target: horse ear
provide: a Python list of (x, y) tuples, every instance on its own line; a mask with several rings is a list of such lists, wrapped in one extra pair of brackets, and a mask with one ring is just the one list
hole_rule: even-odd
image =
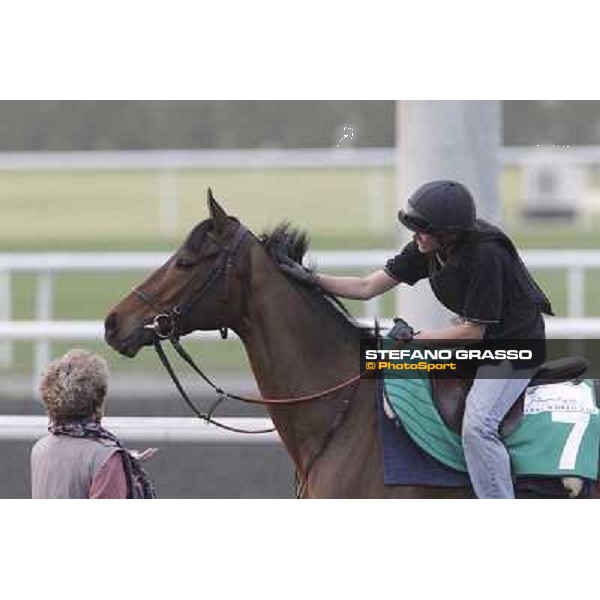
[(207, 193), (207, 201), (210, 217), (213, 221), (215, 225), (217, 232), (223, 231), (227, 223), (228, 218), (226, 213), (213, 196), (211, 188), (208, 188)]

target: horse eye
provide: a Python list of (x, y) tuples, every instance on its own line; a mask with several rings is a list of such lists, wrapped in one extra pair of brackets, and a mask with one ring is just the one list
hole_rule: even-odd
[(189, 258), (183, 257), (179, 257), (178, 259), (177, 257), (175, 264), (176, 268), (182, 269), (186, 269), (191, 267), (195, 265), (196, 263), (197, 262)]

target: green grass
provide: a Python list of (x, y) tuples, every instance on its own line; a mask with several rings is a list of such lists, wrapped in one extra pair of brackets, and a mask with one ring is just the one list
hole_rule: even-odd
[[(157, 174), (135, 172), (26, 174), (22, 173), (0, 173), (0, 204), (4, 217), (0, 222), (0, 248), (5, 250), (22, 249), (129, 249), (174, 247), (193, 224), (207, 217), (206, 188), (210, 186), (227, 211), (237, 216), (256, 232), (273, 226), (282, 220), (287, 220), (323, 239), (352, 235), (363, 241), (392, 233), (393, 229), (372, 223), (367, 202), (370, 172), (365, 169), (324, 169), (320, 170), (234, 171), (192, 171), (180, 173), (177, 178), (179, 205), (176, 232), (167, 239), (162, 235), (160, 225), (160, 195)], [(393, 222), (394, 210), (393, 190), (394, 178), (392, 170), (382, 170), (379, 175), (383, 197), (377, 208), (385, 214), (384, 224)]]
[[(188, 171), (178, 174), (177, 183), (180, 205), (175, 233), (169, 237), (161, 234), (158, 175), (154, 173), (124, 172), (94, 173), (0, 173), (0, 251), (81, 251), (174, 250), (194, 224), (207, 216), (205, 189), (210, 185), (229, 213), (237, 216), (257, 234), (285, 219), (310, 233), (313, 250), (388, 248), (398, 247), (398, 228), (396, 220), (395, 176), (393, 170), (342, 169), (265, 171), (223, 170)], [(103, 319), (109, 308), (143, 278), (143, 273), (126, 274), (61, 274), (55, 280), (55, 319)], [(584, 232), (572, 226), (508, 227), (519, 248), (597, 248), (600, 244), (600, 221), (592, 219)], [(237, 370), (248, 363), (239, 342), (216, 342), (192, 347), (194, 354), (202, 357), (209, 370)], [(33, 275), (17, 275), (13, 284), (13, 318), (33, 319), (35, 291)], [(519, 209), (519, 172), (511, 169), (504, 172), (501, 182), (504, 215), (507, 223), (516, 223)], [(565, 272), (559, 270), (536, 272), (536, 277), (552, 299), (557, 314), (564, 315), (566, 310)], [(101, 343), (86, 345), (105, 354), (114, 370), (139, 370), (160, 368), (153, 353), (145, 351), (133, 362), (118, 356)], [(590, 272), (587, 277), (586, 315), (599, 316), (600, 273)], [(14, 344), (16, 358), (13, 370), (26, 372), (31, 368), (31, 343)], [(393, 313), (393, 292), (384, 299), (384, 317)], [(367, 200), (373, 186), (382, 193), (372, 209)], [(56, 355), (74, 345), (54, 343), (52, 353)], [(350, 302), (349, 306), (357, 315), (363, 312), (362, 303)]]

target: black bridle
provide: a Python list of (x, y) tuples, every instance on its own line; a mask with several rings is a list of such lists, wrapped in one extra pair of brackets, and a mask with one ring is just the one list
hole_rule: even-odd
[[(158, 356), (185, 402), (197, 417), (220, 428), (239, 433), (268, 433), (276, 430), (274, 428), (255, 430), (245, 430), (226, 425), (212, 418), (215, 408), (227, 397), (243, 400), (243, 398), (227, 393), (216, 385), (196, 364), (193, 359), (180, 343), (180, 323), (215, 284), (220, 280), (224, 281), (223, 305), (228, 306), (230, 286), (230, 279), (236, 255), (249, 231), (240, 223), (238, 228), (229, 242), (223, 246), (213, 235), (213, 239), (220, 249), (219, 259), (217, 263), (199, 288), (193, 292), (185, 303), (166, 308), (161, 306), (151, 294), (139, 288), (135, 288), (131, 291), (145, 303), (158, 312), (150, 323), (143, 327), (151, 330), (155, 333), (154, 347)], [(174, 349), (217, 393), (217, 399), (207, 413), (200, 411), (189, 397), (178, 378), (161, 344), (161, 341), (169, 339)], [(227, 337), (227, 325), (219, 327), (223, 339)]]
[[(143, 327), (153, 330), (159, 339), (179, 340), (180, 333), (178, 322), (185, 318), (206, 293), (224, 276), (224, 296), (223, 301), (224, 305), (228, 305), (229, 295), (229, 282), (236, 254), (249, 231), (240, 223), (238, 228), (229, 242), (224, 245), (220, 244), (216, 237), (212, 236), (213, 241), (219, 246), (220, 251), (219, 258), (217, 263), (202, 284), (188, 299), (184, 304), (163, 308), (159, 304), (150, 294), (139, 288), (134, 288), (133, 293), (158, 312), (152, 322)], [(218, 328), (223, 338), (227, 338), (227, 325)]]

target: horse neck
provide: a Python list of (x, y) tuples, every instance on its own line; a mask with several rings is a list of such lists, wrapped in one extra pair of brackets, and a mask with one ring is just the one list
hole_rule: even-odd
[(334, 314), (328, 314), (324, 311), (315, 311), (315, 305), (307, 299), (308, 290), (300, 290), (287, 279), (277, 268), (261, 247), (252, 248), (249, 288), (246, 293), (245, 309), (240, 326), (234, 328), (244, 343), (253, 371), (262, 394), (269, 397), (289, 397), (307, 394), (331, 387), (356, 373), (358, 367), (360, 340), (359, 335)]
[[(307, 292), (296, 288), (275, 266), (261, 246), (251, 251), (251, 276), (246, 296), (244, 314), (239, 327), (234, 327), (244, 344), (261, 394), (268, 398), (295, 398), (324, 391), (346, 381), (358, 373), (360, 340), (358, 334), (334, 314), (319, 310), (304, 297)], [(354, 393), (354, 385), (322, 398), (289, 405), (268, 405), (267, 409), (298, 468), (303, 472), (311, 457), (320, 446), (336, 415), (342, 408), (342, 402)]]

